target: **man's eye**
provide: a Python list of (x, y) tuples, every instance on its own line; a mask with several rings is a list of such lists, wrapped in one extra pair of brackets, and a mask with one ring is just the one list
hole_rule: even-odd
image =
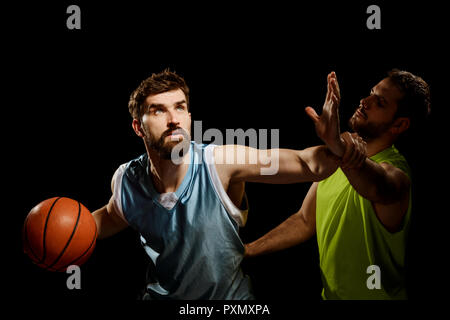
[(184, 111), (185, 110), (184, 106), (180, 106), (182, 105), (176, 107), (176, 109), (180, 111)]
[(152, 112), (157, 115), (158, 114), (162, 114), (163, 112), (163, 110), (161, 109), (156, 109)]
[(379, 106), (382, 107), (384, 107), (384, 103), (383, 103), (381, 98), (377, 97), (377, 101)]

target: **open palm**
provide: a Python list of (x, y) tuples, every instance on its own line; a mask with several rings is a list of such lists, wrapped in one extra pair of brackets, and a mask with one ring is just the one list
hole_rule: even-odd
[(309, 117), (313, 120), (317, 134), (321, 139), (334, 154), (340, 157), (344, 154), (345, 149), (345, 145), (340, 136), (340, 128), (338, 111), (340, 100), (340, 91), (335, 72), (331, 72), (327, 77), (327, 94), (320, 117), (312, 107), (304, 108)]

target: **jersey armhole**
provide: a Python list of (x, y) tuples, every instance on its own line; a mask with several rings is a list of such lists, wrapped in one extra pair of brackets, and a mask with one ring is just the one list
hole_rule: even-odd
[(216, 193), (218, 196), (221, 202), (232, 219), (237, 223), (239, 227), (245, 226), (247, 220), (248, 212), (248, 201), (246, 193), (244, 193), (243, 203), (241, 205), (241, 209), (239, 208), (233, 203), (224, 189), (221, 181), (216, 169), (214, 158), (214, 150), (217, 145), (211, 145), (206, 146), (204, 150), (205, 162), (209, 176)]
[(122, 194), (121, 189), (122, 191), (122, 185), (123, 175), (124, 175), (127, 164), (126, 163), (119, 166), (119, 167), (114, 174), (112, 180), (113, 191), (112, 200), (112, 205), (117, 215), (121, 218), (128, 224), (128, 222), (124, 215), (122, 208)]

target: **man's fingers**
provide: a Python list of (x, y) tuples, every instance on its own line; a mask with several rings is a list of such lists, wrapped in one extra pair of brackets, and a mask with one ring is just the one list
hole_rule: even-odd
[(356, 143), (353, 146), (351, 155), (350, 156), (346, 164), (345, 165), (346, 168), (354, 168), (355, 166), (355, 162), (356, 164), (359, 157), (358, 147)]
[(352, 133), (351, 135), (356, 143), (357, 143), (358, 148), (361, 160), (361, 162), (364, 162), (366, 157), (367, 157), (367, 143), (356, 133)]
[(332, 102), (333, 102), (331, 107), (333, 108), (331, 109), (338, 109), (339, 103), (339, 98), (334, 94), (332, 94), (331, 98)]
[(314, 123), (318, 122), (320, 118), (316, 112), (312, 107), (309, 106), (305, 108), (305, 111), (309, 117), (313, 120)]
[(356, 135), (352, 135), (344, 133), (349, 135), (343, 136), (343, 137), (346, 142), (346, 151), (342, 160), (341, 168), (345, 169), (349, 169), (360, 168), (363, 164), (367, 156), (367, 151), (366, 144), (361, 137)]
[(346, 132), (342, 134), (342, 138), (344, 139), (346, 145), (344, 154), (342, 158), (343, 167), (345, 167), (348, 160), (351, 156), (353, 152), (354, 147), (354, 143), (352, 138), (350, 134), (347, 132)]
[(354, 139), (354, 140), (356, 144), (356, 157), (350, 162), (349, 167), (350, 168), (358, 168), (360, 165), (364, 156), (364, 149), (362, 144), (362, 140), (358, 139)]
[(328, 75), (327, 78), (327, 92), (325, 102), (326, 104), (329, 101), (331, 93), (332, 93), (332, 90), (330, 80), (330, 75)]
[(331, 83), (332, 91), (340, 100), (340, 93), (338, 87), (337, 82), (334, 78)]
[(357, 167), (361, 167), (365, 161), (365, 160), (367, 157), (367, 145), (365, 141), (360, 137), (358, 135), (358, 139), (360, 143), (359, 145), (360, 147), (360, 158), (358, 164), (357, 162)]
[(333, 89), (333, 90), (339, 99), (340, 99), (340, 90), (339, 85), (336, 74), (334, 71), (331, 74), (331, 82)]

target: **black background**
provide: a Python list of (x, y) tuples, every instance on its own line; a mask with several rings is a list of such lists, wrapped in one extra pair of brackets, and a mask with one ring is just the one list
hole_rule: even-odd
[[(412, 166), (414, 178), (414, 206), (408, 253), (408, 286), (411, 301), (434, 301), (444, 297), (439, 290), (446, 287), (443, 245), (446, 241), (445, 179), (447, 163), (445, 136), (447, 123), (446, 78), (448, 50), (444, 48), (448, 37), (443, 9), (439, 4), (399, 2), (324, 3), (275, 1), (266, 3), (225, 1), (201, 3), (118, 3), (77, 1), (54, 4), (18, 4), (3, 10), (3, 77), (4, 117), (2, 122), (6, 195), (3, 227), (4, 245), (9, 255), (3, 260), (8, 296), (14, 301), (39, 301), (54, 304), (76, 301), (119, 301), (123, 304), (133, 304), (144, 286), (146, 259), (135, 232), (127, 230), (109, 239), (97, 242), (96, 250), (82, 269), (82, 289), (69, 291), (66, 287), (67, 274), (44, 271), (35, 266), (22, 252), (21, 231), (23, 222), (30, 209), (42, 200), (56, 196), (76, 198), (92, 211), (106, 204), (110, 196), (110, 180), (116, 168), (145, 151), (142, 141), (133, 133), (127, 106), (129, 96), (141, 80), (168, 67), (185, 77), (191, 91), (192, 120), (202, 120), (203, 129), (280, 129), (280, 147), (301, 149), (321, 143), (303, 109), (310, 104), (320, 111), (326, 91), (326, 74), (336, 70), (342, 93), (340, 113), (342, 130), (346, 130), (348, 118), (374, 85), (392, 68), (405, 69), (423, 77), (431, 86), (433, 110), (426, 128), (415, 139), (397, 144)], [(321, 289), (316, 238), (301, 245), (281, 252), (244, 261), (243, 268), (252, 279), (257, 299), (274, 304), (278, 310), (319, 301)], [(244, 242), (252, 241), (277, 225), (299, 209), (310, 184), (282, 185), (261, 185), (248, 183), (246, 188), (251, 208), (247, 225), (240, 230)], [(367, 6), (374, 3), (381, 7), (381, 30), (366, 29)], [(66, 9), (72, 3), (81, 7), (81, 30), (68, 30)]]

